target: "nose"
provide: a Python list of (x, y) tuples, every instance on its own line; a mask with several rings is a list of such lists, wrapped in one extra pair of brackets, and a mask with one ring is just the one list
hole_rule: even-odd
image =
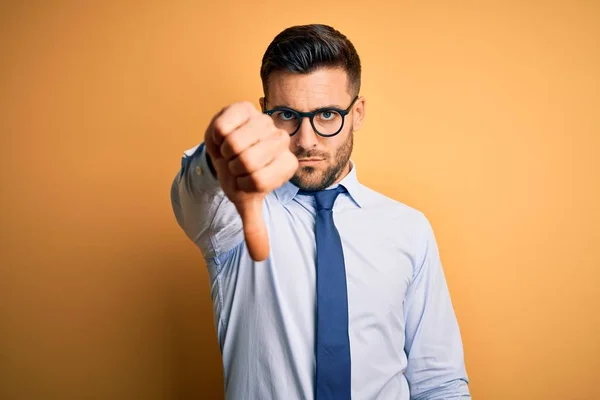
[(318, 134), (314, 130), (312, 126), (308, 117), (304, 117), (302, 121), (300, 126), (297, 132), (291, 138), (296, 147), (302, 148), (307, 150), (316, 147), (318, 143)]

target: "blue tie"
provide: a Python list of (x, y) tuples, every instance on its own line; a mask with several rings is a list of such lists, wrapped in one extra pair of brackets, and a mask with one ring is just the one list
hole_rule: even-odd
[(333, 218), (333, 205), (338, 195), (346, 189), (339, 185), (337, 189), (312, 192), (315, 197), (317, 209), (316, 224), (316, 239), (317, 257), (316, 272), (317, 302), (316, 325), (316, 385), (315, 394), (316, 400), (351, 400), (351, 361), (348, 328), (348, 312), (347, 289), (345, 266), (342, 246), (339, 234), (335, 226)]

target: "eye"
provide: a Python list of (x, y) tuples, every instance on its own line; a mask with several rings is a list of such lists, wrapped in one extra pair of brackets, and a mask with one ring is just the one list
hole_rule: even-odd
[(324, 110), (319, 113), (319, 118), (324, 121), (330, 121), (334, 119), (338, 116), (337, 112), (330, 110)]
[(280, 111), (276, 113), (277, 118), (282, 120), (285, 121), (289, 121), (293, 119), (295, 119), (295, 115), (293, 112), (283, 110), (285, 111)]

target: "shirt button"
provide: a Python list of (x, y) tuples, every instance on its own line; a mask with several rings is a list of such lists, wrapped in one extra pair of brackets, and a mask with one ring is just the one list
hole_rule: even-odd
[(202, 174), (203, 176), (203, 170), (200, 166), (196, 166), (195, 171), (197, 174), (201, 176)]

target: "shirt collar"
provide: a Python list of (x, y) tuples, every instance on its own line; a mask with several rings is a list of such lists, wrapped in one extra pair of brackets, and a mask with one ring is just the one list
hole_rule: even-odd
[[(328, 189), (332, 189), (341, 184), (347, 191), (351, 198), (358, 207), (362, 208), (364, 203), (364, 194), (361, 183), (358, 180), (356, 166), (352, 160), (350, 160), (350, 172), (339, 182), (329, 187)], [(289, 181), (274, 191), (278, 200), (285, 204), (293, 199), (298, 194), (299, 188)]]

